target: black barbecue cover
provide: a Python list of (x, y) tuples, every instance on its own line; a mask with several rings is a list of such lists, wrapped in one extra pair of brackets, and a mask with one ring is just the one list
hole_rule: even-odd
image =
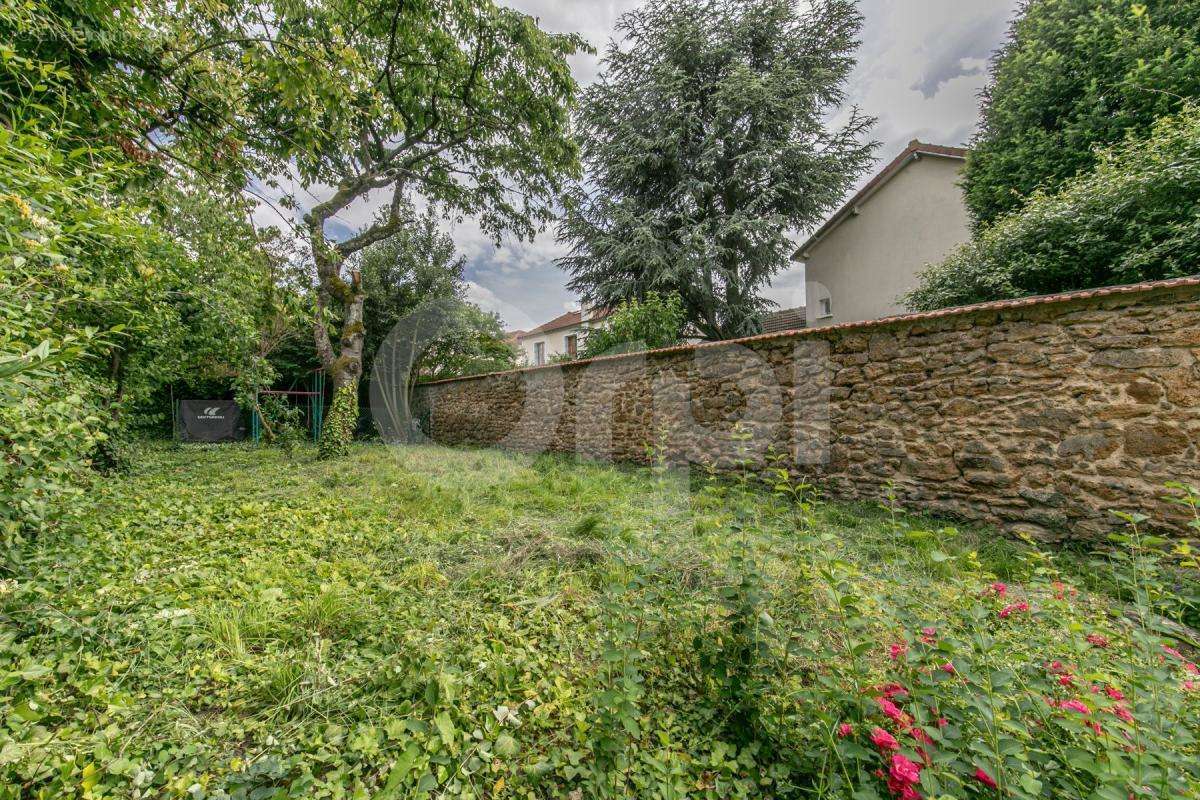
[(217, 442), (234, 441), (244, 438), (245, 432), (240, 407), (233, 400), (193, 400), (185, 399), (180, 401), (180, 437), (183, 441), (200, 442)]

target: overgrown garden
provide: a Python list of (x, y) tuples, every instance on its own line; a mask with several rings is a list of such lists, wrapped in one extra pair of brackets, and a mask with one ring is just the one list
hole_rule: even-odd
[(1196, 573), (1133, 517), (1108, 555), (1045, 553), (1032, 546), (910, 515), (887, 499), (879, 507), (824, 505), (809, 487), (780, 479), (760, 485), (573, 461), (429, 447), (358, 447), (349, 464), (230, 446), (151, 449), (129, 481), (102, 483), (81, 526), (21, 550), (22, 577), (0, 587), (1, 798), (78, 797), (883, 798), (1191, 797), (1200, 789), (1200, 676), (1195, 665)]

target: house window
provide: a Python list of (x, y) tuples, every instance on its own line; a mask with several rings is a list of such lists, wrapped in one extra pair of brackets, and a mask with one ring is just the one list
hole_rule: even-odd
[(534, 360), (535, 366), (540, 366), (545, 364), (545, 342), (538, 342), (534, 344)]
[(821, 298), (819, 301), (819, 318), (827, 318), (832, 316), (832, 302), (831, 298)]
[(571, 334), (566, 336), (564, 341), (565, 349), (567, 355), (573, 357), (577, 355), (577, 334)]

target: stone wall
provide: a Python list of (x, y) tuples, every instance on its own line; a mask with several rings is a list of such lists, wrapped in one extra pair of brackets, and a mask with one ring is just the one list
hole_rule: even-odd
[(621, 356), (429, 384), (418, 388), (417, 403), (431, 438), (438, 442), (575, 453), (588, 457), (645, 462), (652, 452), (677, 462), (729, 464), (748, 458), (759, 464), (784, 462), (837, 499), (879, 498), (891, 483), (907, 506), (1031, 533), (1044, 539), (1093, 537), (1115, 526), (1110, 510), (1139, 510), (1182, 530), (1181, 510), (1163, 501), (1165, 482), (1177, 480), (1200, 486), (1200, 290), (1199, 277), (1007, 302)]

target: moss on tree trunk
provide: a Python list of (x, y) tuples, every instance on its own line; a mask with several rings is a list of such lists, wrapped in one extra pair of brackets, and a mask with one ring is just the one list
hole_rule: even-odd
[(349, 382), (335, 388), (331, 407), (323, 428), (318, 450), (320, 459), (340, 458), (348, 454), (349, 448), (358, 419), (358, 382), (356, 377)]

